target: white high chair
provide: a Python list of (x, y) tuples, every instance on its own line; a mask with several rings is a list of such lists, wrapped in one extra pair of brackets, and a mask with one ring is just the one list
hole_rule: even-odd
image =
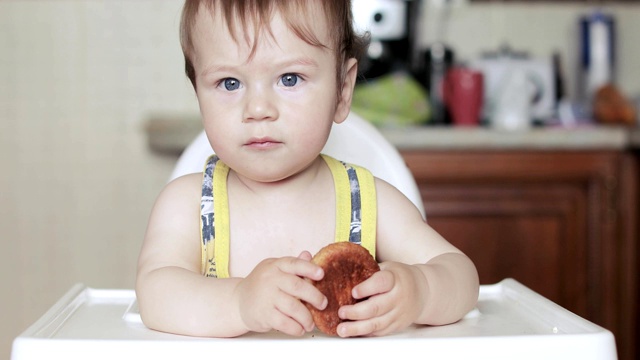
[(437, 360), (493, 359), (497, 360), (570, 359), (593, 360), (613, 360), (617, 358), (615, 340), (611, 332), (564, 309), (512, 279), (506, 279), (497, 284), (481, 286), (477, 307), (459, 322), (445, 326), (412, 326), (397, 333), (381, 337), (366, 337), (349, 340), (325, 335), (316, 330), (301, 337), (291, 337), (275, 331), (264, 333), (249, 333), (236, 338), (201, 338), (176, 335), (154, 331), (146, 328), (140, 319), (134, 289), (97, 289), (78, 284), (73, 287), (37, 321), (13, 341), (11, 360), (59, 359), (72, 360), (101, 359), (136, 360), (150, 358), (157, 360), (194, 359), (203, 357), (230, 358), (259, 358), (263, 360), (283, 360), (304, 358), (309, 360), (335, 358), (337, 354), (356, 354), (369, 360), (387, 359), (400, 357), (409, 359), (426, 357)]
[[(425, 219), (425, 212), (420, 193), (413, 177), (397, 149), (371, 124), (354, 113), (350, 113), (346, 120), (340, 124), (334, 124), (329, 139), (322, 152), (337, 159), (362, 166), (370, 170), (374, 176), (384, 180), (398, 188), (407, 198), (415, 204)], [(203, 131), (192, 141), (181, 155), (171, 176), (170, 180), (189, 173), (201, 172), (206, 160), (213, 152), (206, 135)]]

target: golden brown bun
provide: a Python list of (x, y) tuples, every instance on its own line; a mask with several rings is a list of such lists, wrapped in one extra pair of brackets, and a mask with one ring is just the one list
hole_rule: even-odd
[(612, 124), (635, 125), (636, 121), (636, 110), (632, 103), (625, 98), (618, 88), (611, 84), (607, 84), (598, 89), (595, 95), (593, 108), (594, 116), (600, 123), (607, 124)]
[(337, 242), (323, 248), (313, 257), (312, 262), (323, 268), (325, 277), (319, 281), (312, 281), (313, 285), (327, 297), (329, 305), (323, 310), (319, 310), (310, 305), (306, 304), (312, 315), (316, 327), (325, 334), (336, 335), (337, 326), (343, 320), (338, 317), (338, 310), (341, 306), (353, 304), (359, 301), (353, 298), (351, 294), (353, 287), (367, 279), (380, 269), (378, 264), (368, 251), (362, 246), (347, 242)]

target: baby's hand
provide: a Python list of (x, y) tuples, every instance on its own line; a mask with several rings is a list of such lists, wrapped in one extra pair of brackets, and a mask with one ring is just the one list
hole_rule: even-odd
[(318, 266), (310, 262), (311, 256), (308, 252), (303, 252), (298, 258), (288, 257), (273, 259), (267, 259), (258, 264), (250, 274), (237, 285), (235, 298), (237, 299), (241, 318), (248, 330), (258, 332), (264, 332), (274, 329), (290, 335), (301, 335), (314, 329), (314, 324), (310, 313), (301, 300), (321, 309), (327, 306), (327, 298), (303, 277), (319, 281), (324, 275), (323, 270)]
[(342, 306), (339, 310), (339, 317), (346, 320), (353, 320), (341, 323), (338, 327), (338, 335), (342, 337), (364, 336), (371, 335), (377, 336), (384, 335), (400, 330), (414, 323), (423, 310), (424, 297), (422, 293), (424, 286), (425, 278), (421, 271), (414, 266), (393, 262), (380, 263), (381, 270), (354, 288), (352, 294), (354, 298), (359, 299), (370, 298), (357, 304)]

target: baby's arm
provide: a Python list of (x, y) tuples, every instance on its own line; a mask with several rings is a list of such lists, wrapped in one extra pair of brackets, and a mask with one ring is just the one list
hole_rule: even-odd
[(199, 219), (201, 184), (201, 175), (189, 175), (175, 180), (164, 189), (153, 208), (139, 259), (136, 289), (141, 315), (146, 326), (157, 330), (185, 335), (225, 337), (237, 336), (250, 331), (265, 331), (276, 329), (288, 334), (299, 335), (314, 328), (311, 316), (299, 298), (319, 307), (323, 307), (326, 298), (301, 277), (320, 279), (323, 271), (309, 261), (310, 255), (305, 253), (297, 258), (293, 257), (264, 260), (245, 278), (214, 279), (204, 277), (201, 273), (201, 257)]
[(354, 288), (353, 295), (357, 298), (371, 298), (355, 305), (342, 307), (339, 314), (342, 318), (356, 321), (342, 323), (338, 329), (340, 336), (384, 335), (404, 328), (414, 323), (418, 324), (441, 325), (456, 322), (474, 307), (478, 299), (479, 283), (476, 268), (469, 258), (449, 243), (423, 221), (418, 211), (412, 203), (396, 189), (384, 181), (376, 180), (378, 199), (377, 256), (381, 266), (381, 271), (375, 274), (371, 278)]

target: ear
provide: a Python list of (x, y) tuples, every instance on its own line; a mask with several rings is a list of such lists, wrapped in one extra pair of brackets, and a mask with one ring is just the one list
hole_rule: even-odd
[(345, 64), (345, 74), (336, 106), (336, 111), (334, 117), (334, 122), (338, 124), (344, 121), (347, 117), (350, 111), (353, 92), (356, 81), (358, 68), (356, 59), (350, 57)]

